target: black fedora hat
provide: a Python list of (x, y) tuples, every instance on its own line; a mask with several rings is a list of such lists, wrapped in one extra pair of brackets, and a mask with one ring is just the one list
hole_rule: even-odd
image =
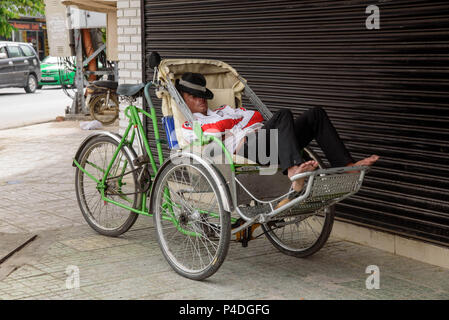
[(176, 88), (180, 92), (186, 92), (194, 96), (207, 99), (212, 99), (214, 95), (210, 90), (206, 88), (206, 81), (203, 75), (199, 73), (195, 73), (187, 72), (182, 75), (181, 79), (177, 79), (175, 83)]

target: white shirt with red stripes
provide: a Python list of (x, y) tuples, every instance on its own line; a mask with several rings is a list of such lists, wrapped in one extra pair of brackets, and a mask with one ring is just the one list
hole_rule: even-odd
[[(232, 153), (235, 153), (237, 147), (246, 134), (263, 126), (263, 117), (258, 111), (248, 110), (244, 108), (233, 108), (228, 105), (224, 105), (213, 111), (208, 108), (206, 116), (201, 113), (192, 113), (195, 119), (200, 122), (204, 134), (209, 135), (213, 135), (219, 138), (228, 131), (233, 134), (224, 140), (225, 147)], [(196, 139), (193, 129), (189, 122), (186, 121), (182, 126), (182, 130), (183, 136), (189, 143)]]

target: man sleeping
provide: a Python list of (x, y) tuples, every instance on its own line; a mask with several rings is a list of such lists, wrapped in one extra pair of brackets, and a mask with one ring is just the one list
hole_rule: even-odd
[[(289, 178), (299, 173), (315, 170), (319, 164), (315, 161), (304, 162), (301, 150), (315, 139), (325, 154), (332, 167), (351, 166), (372, 166), (379, 158), (376, 154), (356, 162), (354, 160), (344, 145), (326, 113), (321, 107), (315, 107), (304, 112), (295, 120), (291, 111), (286, 109), (280, 110), (274, 113), (271, 119), (266, 122), (258, 111), (247, 110), (243, 108), (235, 108), (225, 105), (213, 111), (209, 109), (206, 100), (213, 98), (213, 94), (206, 86), (206, 80), (202, 74), (189, 72), (184, 74), (181, 79), (177, 79), (175, 85), (195, 118), (200, 123), (204, 133), (223, 138), (225, 145), (229, 152), (235, 153), (243, 147), (243, 154), (248, 158), (260, 164), (258, 157), (259, 152), (247, 152), (250, 148), (247, 137), (249, 133), (256, 132), (256, 145), (259, 146), (258, 139), (264, 141), (265, 150), (269, 150), (270, 139), (268, 135), (271, 129), (276, 129), (278, 134), (277, 153), (280, 167)], [(190, 124), (186, 121), (182, 127), (183, 137), (190, 142), (196, 137)], [(304, 179), (297, 179), (292, 184), (292, 190), (300, 192), (304, 184)]]

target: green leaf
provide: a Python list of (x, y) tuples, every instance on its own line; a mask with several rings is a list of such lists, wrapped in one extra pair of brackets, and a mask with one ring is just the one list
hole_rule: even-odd
[(20, 18), (21, 15), (35, 15), (39, 13), (44, 14), (45, 13), (44, 9), (45, 7), (44, 0), (1, 0), (0, 15), (0, 36), (9, 37), (11, 34), (12, 30), (17, 30), (9, 22), (9, 20), (14, 19)]

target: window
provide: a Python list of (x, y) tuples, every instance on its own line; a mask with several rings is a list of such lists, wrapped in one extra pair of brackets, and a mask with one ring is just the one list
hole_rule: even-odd
[(0, 53), (4, 53), (8, 56), (6, 49), (6, 47), (0, 47)]
[(35, 55), (33, 50), (28, 46), (24, 45), (20, 45), (20, 47), (25, 55), (26, 56), (33, 56)]
[(8, 46), (9, 57), (12, 58), (18, 57), (22, 57), (23, 56), (22, 52), (18, 46)]

